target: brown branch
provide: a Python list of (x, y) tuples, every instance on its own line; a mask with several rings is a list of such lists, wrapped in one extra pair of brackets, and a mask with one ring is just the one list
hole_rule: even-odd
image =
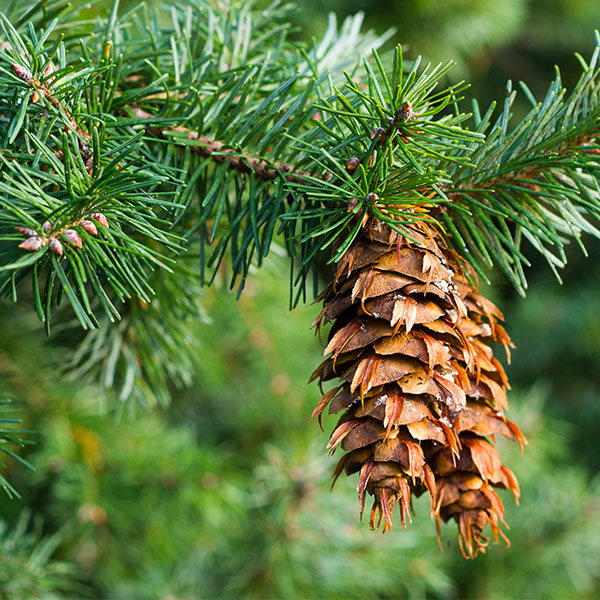
[[(279, 162), (268, 162), (263, 159), (237, 152), (227, 147), (223, 142), (200, 135), (196, 132), (186, 128), (177, 126), (164, 129), (158, 128), (153, 129), (154, 134), (163, 139), (167, 139), (166, 131), (185, 133), (186, 139), (202, 144), (192, 146), (192, 151), (197, 153), (204, 157), (211, 158), (218, 164), (227, 163), (230, 168), (245, 174), (254, 173), (256, 177), (264, 181), (273, 181), (279, 177), (284, 177), (288, 182), (299, 183), (305, 182), (309, 173), (298, 169), (294, 169), (291, 165)], [(89, 157), (91, 150), (88, 142), (89, 134), (80, 128), (72, 114), (51, 92), (50, 86), (55, 77), (50, 77), (55, 67), (50, 63), (46, 69), (47, 83), (43, 83), (35, 77), (28, 69), (12, 62), (13, 70), (19, 79), (34, 88), (33, 102), (39, 103), (41, 98), (46, 98), (56, 109), (60, 113), (64, 114), (71, 127), (85, 141), (80, 143), (80, 148), (85, 157)], [(151, 114), (137, 107), (132, 108), (134, 115), (141, 120), (153, 118)], [(148, 97), (162, 98), (162, 93)]]
[[(219, 164), (225, 163), (232, 169), (245, 174), (253, 173), (259, 179), (266, 181), (273, 181), (280, 177), (291, 183), (306, 183), (308, 177), (314, 177), (311, 173), (295, 168), (288, 164), (277, 161), (271, 162), (227, 147), (224, 142), (201, 135), (197, 132), (181, 126), (175, 126), (164, 128), (153, 128), (153, 133), (162, 139), (168, 139), (167, 132), (184, 133), (187, 140), (197, 142), (191, 147), (192, 151)], [(28, 69), (12, 62), (13, 70), (20, 79), (34, 88), (34, 102), (39, 102), (41, 97), (45, 98), (61, 113), (65, 115), (70, 125), (85, 142), (80, 142), (81, 150), (86, 158), (90, 156), (89, 134), (81, 129), (68, 109), (52, 94), (50, 87), (55, 77), (49, 77), (55, 69), (51, 62), (46, 69), (47, 84), (36, 79)], [(371, 134), (371, 139), (377, 136), (382, 145), (396, 128), (414, 117), (411, 105), (407, 103), (398, 110), (395, 118), (388, 118), (387, 129), (375, 128)], [(153, 115), (135, 105), (131, 110), (136, 117), (141, 120), (153, 119)], [(358, 164), (350, 164), (354, 161), (362, 162), (362, 159), (351, 158), (347, 166), (349, 172), (353, 172)], [(162, 99), (166, 93), (151, 94), (147, 99)], [(322, 178), (329, 182), (334, 176), (327, 172)]]
[(51, 92), (50, 87), (54, 79), (51, 75), (55, 69), (52, 63), (49, 63), (45, 71), (45, 75), (47, 78), (47, 85), (37, 80), (28, 69), (15, 63), (11, 63), (15, 74), (23, 81), (34, 88), (33, 102), (37, 103), (40, 102), (40, 98), (46, 98), (56, 109), (60, 113), (64, 114), (68, 121), (70, 126), (82, 139), (86, 143), (79, 142), (82, 151), (86, 157), (91, 153), (91, 149), (88, 143), (89, 138), (89, 134), (80, 128), (74, 117), (69, 111)]
[[(259, 158), (227, 148), (223, 142), (200, 135), (196, 132), (184, 127), (177, 126), (164, 129), (157, 128), (153, 130), (155, 134), (165, 140), (167, 131), (183, 133), (188, 140), (198, 142), (202, 145), (192, 145), (192, 150), (207, 158), (211, 158), (217, 163), (221, 164), (226, 163), (233, 169), (246, 174), (253, 172), (255, 176), (264, 181), (273, 181), (282, 175), (288, 182), (297, 183), (305, 183), (312, 174), (295, 168), (288, 164), (279, 162), (269, 162)], [(402, 127), (416, 115), (409, 102), (399, 108), (394, 118), (387, 118), (387, 128), (376, 127), (370, 134), (371, 139), (378, 137), (379, 143), (384, 144), (394, 131)], [(152, 115), (138, 107), (132, 107), (133, 114), (140, 119), (151, 119)], [(351, 174), (364, 159), (351, 158), (347, 164), (347, 169)], [(326, 173), (322, 178), (328, 182), (334, 177), (331, 173)], [(410, 136), (411, 130), (407, 130), (404, 135), (403, 140)]]
[[(218, 164), (226, 163), (232, 169), (245, 174), (253, 173), (258, 178), (264, 181), (271, 181), (283, 176), (288, 182), (299, 183), (306, 182), (306, 177), (311, 175), (307, 172), (297, 169), (288, 164), (279, 162), (269, 162), (259, 158), (227, 148), (223, 142), (200, 135), (196, 132), (184, 127), (176, 126), (164, 128), (155, 128), (151, 131), (161, 138), (167, 140), (169, 131), (185, 134), (185, 139), (199, 143), (191, 147), (192, 151), (197, 153), (206, 158), (210, 158)], [(154, 118), (151, 114), (135, 106), (132, 110), (134, 115), (141, 120)]]

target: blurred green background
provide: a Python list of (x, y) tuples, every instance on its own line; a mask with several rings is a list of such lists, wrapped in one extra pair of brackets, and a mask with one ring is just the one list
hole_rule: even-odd
[[(39, 432), (24, 454), (37, 470), (29, 471), (14, 461), (6, 461), (5, 472), (23, 498), (0, 497), (0, 598), (131, 598), (167, 600), (197, 598), (600, 598), (600, 454), (597, 441), (600, 407), (600, 244), (589, 241), (587, 259), (574, 246), (561, 287), (541, 260), (531, 267), (528, 299), (520, 300), (500, 278), (485, 292), (504, 309), (508, 329), (517, 345), (509, 371), (512, 383), (511, 414), (530, 440), (524, 456), (511, 446), (501, 448), (506, 461), (520, 478), (523, 494), (520, 508), (505, 494), (512, 547), (493, 546), (473, 563), (464, 560), (457, 549), (455, 525), (443, 529), (444, 553), (439, 550), (426, 499), (415, 502), (414, 523), (405, 531), (398, 525), (390, 534), (373, 533), (359, 523), (354, 479), (339, 481), (333, 494), (328, 491), (334, 462), (325, 453), (326, 436), (309, 416), (320, 393), (306, 381), (320, 360), (321, 347), (309, 328), (318, 308), (306, 304), (288, 313), (288, 266), (285, 257), (274, 254), (252, 278), (238, 303), (221, 281), (198, 297), (207, 318), (188, 323), (190, 339), (198, 340), (192, 386), (174, 390), (169, 409), (138, 409), (135, 415), (104, 413), (103, 390), (89, 383), (56, 378), (69, 353), (66, 335), (46, 341), (34, 316), (6, 302), (0, 305), (0, 394), (21, 406), (25, 425)], [(503, 97), (506, 79), (525, 80), (536, 95), (543, 94), (558, 63), (567, 84), (579, 74), (574, 51), (590, 56), (594, 27), (600, 26), (600, 4), (595, 0), (362, 0), (304, 0), (296, 21), (305, 40), (324, 32), (329, 10), (342, 17), (364, 10), (366, 26), (381, 32), (393, 25), (395, 41), (405, 44), (410, 58), (422, 53), (429, 61), (456, 59), (455, 78), (473, 81), (473, 95), (485, 104)], [(334, 419), (324, 419), (326, 432), (334, 426)]]

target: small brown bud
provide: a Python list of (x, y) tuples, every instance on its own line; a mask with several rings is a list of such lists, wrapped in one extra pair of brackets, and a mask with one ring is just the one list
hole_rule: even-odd
[(77, 248), (82, 248), (83, 243), (79, 233), (72, 229), (67, 229), (62, 233), (68, 240), (71, 245)]
[(29, 238), (38, 236), (38, 233), (32, 229), (27, 227), (17, 226), (14, 228), (25, 236)]
[(28, 251), (36, 251), (40, 249), (44, 245), (44, 241), (38, 236), (34, 236), (29, 238), (20, 244), (18, 247)]
[(55, 80), (55, 76), (51, 77), (48, 76), (50, 75), (57, 70), (53, 62), (51, 60), (46, 67), (44, 71), (44, 74), (47, 79), (46, 84), (48, 87)]
[(52, 230), (52, 226), (50, 222), (47, 219), (42, 225), (42, 229), (46, 232), (50, 232)]
[(375, 140), (375, 139), (379, 142), (384, 142), (386, 138), (386, 133), (384, 129), (380, 127), (375, 127), (372, 131), (369, 136), (371, 140)]
[(90, 216), (94, 219), (102, 226), (108, 228), (109, 228), (109, 224), (107, 218), (101, 213), (95, 213)]
[(346, 167), (348, 172), (353, 173), (358, 167), (360, 163), (361, 162), (359, 158), (355, 157), (351, 157), (347, 162)]
[(54, 237), (50, 239), (49, 244), (49, 249), (55, 254), (59, 256), (62, 256), (63, 252), (63, 248), (61, 243), (58, 239)]
[(44, 79), (45, 77), (44, 85), (48, 88), (53, 84), (55, 79), (56, 79), (56, 75), (52, 75), (57, 68), (51, 60), (46, 66), (44, 70)]
[(368, 193), (365, 197), (365, 201), (369, 203), (373, 203), (380, 199), (379, 198), (377, 194), (370, 192), (372, 193)]
[(398, 109), (396, 113), (396, 123), (399, 124), (411, 119), (414, 115), (411, 103), (407, 102)]
[(522, 186), (523, 187), (527, 189), (535, 192), (539, 192), (540, 190), (539, 186), (535, 184), (525, 183), (523, 183)]
[(32, 73), (26, 68), (21, 66), (14, 63), (11, 63), (16, 75), (21, 79), (27, 83), (32, 83), (33, 79), (34, 79)]
[(359, 203), (358, 199), (354, 198), (349, 201), (348, 204), (347, 212), (352, 212), (356, 207)]
[(34, 90), (34, 91), (31, 97), (33, 103), (39, 103), (41, 98), (42, 96), (43, 98), (45, 94), (44, 94), (43, 90)]
[(83, 229), (89, 234), (95, 237), (98, 233), (96, 225), (91, 221), (87, 220), (82, 220), (80, 224)]

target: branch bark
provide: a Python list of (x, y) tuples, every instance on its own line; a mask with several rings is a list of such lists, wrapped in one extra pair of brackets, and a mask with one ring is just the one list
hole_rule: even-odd
[[(165, 131), (184, 133), (187, 140), (198, 142), (199, 145), (190, 146), (193, 151), (206, 158), (210, 158), (218, 164), (227, 163), (230, 168), (245, 174), (254, 173), (256, 177), (264, 181), (272, 181), (280, 177), (285, 178), (288, 182), (299, 183), (305, 182), (309, 173), (294, 168), (289, 164), (278, 162), (270, 162), (263, 159), (239, 152), (227, 147), (223, 142), (199, 135), (199, 133), (184, 127), (178, 126), (164, 129), (160, 128), (151, 129), (154, 134), (163, 139), (167, 139)], [(151, 114), (137, 107), (132, 107), (132, 113), (141, 120), (153, 118)]]

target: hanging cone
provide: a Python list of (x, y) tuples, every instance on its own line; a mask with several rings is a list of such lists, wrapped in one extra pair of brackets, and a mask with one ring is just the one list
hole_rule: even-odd
[(359, 472), (358, 495), (362, 521), (367, 494), (374, 498), (369, 520), (371, 528), (392, 529), (392, 511), (397, 504), (403, 527), (410, 521), (410, 497), (428, 492), (440, 540), (440, 520), (455, 519), (459, 528), (459, 545), (464, 556), (471, 558), (484, 551), (489, 539), (483, 535), (488, 523), (495, 539), (506, 538), (499, 525), (505, 525), (503, 505), (493, 488), (510, 489), (518, 502), (519, 488), (514, 474), (502, 463), (492, 441), (498, 433), (522, 444), (526, 441), (516, 425), (505, 418), (507, 378), (488, 344), (501, 343), (509, 353), (510, 339), (498, 321), (503, 318), (499, 310), (469, 283), (464, 267), (454, 252), (448, 249), (431, 221), (423, 220), (408, 227), (410, 237), (402, 236), (380, 221), (373, 220), (340, 260), (334, 281), (318, 296), (325, 304), (315, 323), (319, 336), (323, 326), (333, 321), (324, 355), (328, 356), (311, 377), (321, 383), (339, 378), (341, 384), (323, 395), (312, 415), (320, 418), (327, 407), (330, 414), (344, 411), (328, 443), (331, 454), (339, 447), (346, 452), (334, 472), (334, 482), (343, 470), (348, 475)]

